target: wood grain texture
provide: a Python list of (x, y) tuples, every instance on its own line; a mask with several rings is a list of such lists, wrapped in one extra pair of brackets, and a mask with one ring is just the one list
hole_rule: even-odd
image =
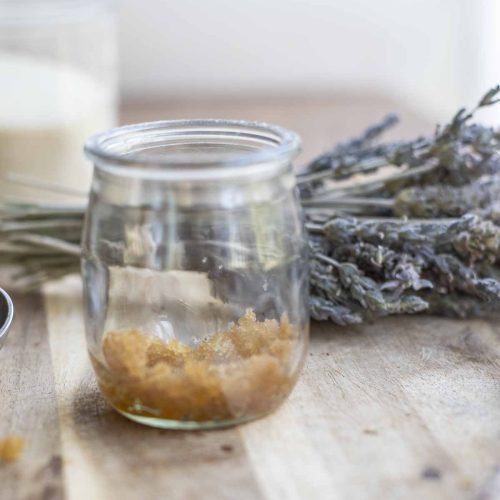
[(5, 500), (18, 499), (39, 499), (49, 500), (63, 498), (62, 469), (62, 458), (60, 446), (60, 430), (57, 413), (52, 363), (42, 298), (37, 295), (13, 296), (16, 309), (15, 317), (9, 337), (0, 354), (0, 436), (11, 435), (21, 435), (26, 441), (27, 445), (22, 457), (18, 462), (0, 465), (0, 498)]
[[(26, 451), (18, 462), (0, 465), (0, 500), (31, 500), (61, 498), (72, 500), (213, 499), (313, 500), (332, 499), (472, 499), (491, 500), (500, 499), (500, 326), (494, 322), (445, 320), (425, 317), (388, 318), (375, 324), (345, 329), (322, 323), (313, 325), (310, 351), (302, 377), (288, 401), (272, 416), (237, 428), (206, 432), (175, 432), (150, 429), (131, 422), (115, 413), (99, 395), (85, 347), (79, 280), (74, 278), (49, 285), (42, 296), (15, 297), (16, 317), (12, 332), (0, 356), (0, 436), (14, 432), (27, 438)], [(306, 142), (306, 156), (324, 149), (337, 139), (347, 136), (395, 106), (390, 101), (371, 99), (279, 99), (265, 101), (193, 103), (169, 103), (131, 107), (124, 116), (126, 121), (196, 116), (226, 116), (274, 121), (299, 130)], [(405, 131), (415, 131), (424, 123), (413, 116)]]
[[(47, 287), (45, 294), (49, 338), (44, 329), (44, 314), (37, 297), (17, 301), (19, 317), (30, 316), (30, 323), (17, 323), (8, 347), (2, 353), (2, 403), (9, 394), (11, 401), (2, 407), (2, 432), (19, 432), (27, 438), (28, 448), (19, 463), (0, 466), (1, 498), (138, 499), (142, 498), (207, 499), (298, 499), (435, 498), (439, 499), (498, 498), (500, 451), (500, 336), (496, 327), (486, 321), (459, 321), (430, 318), (389, 318), (372, 325), (341, 329), (324, 324), (314, 324), (309, 356), (302, 376), (289, 401), (273, 415), (259, 421), (228, 430), (204, 432), (178, 432), (149, 429), (128, 421), (114, 412), (100, 396), (91, 371), (85, 347), (78, 280), (72, 279)], [(52, 496), (43, 496), (48, 483)], [(34, 389), (44, 396), (34, 396)]]

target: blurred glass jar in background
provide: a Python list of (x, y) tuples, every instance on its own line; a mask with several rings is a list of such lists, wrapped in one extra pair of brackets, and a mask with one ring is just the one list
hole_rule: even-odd
[(101, 390), (115, 408), (133, 420), (160, 427), (197, 428), (230, 425), (261, 416), (275, 409), (289, 394), (301, 368), (308, 340), (308, 276), (306, 243), (292, 162), (301, 145), (297, 135), (277, 127), (249, 122), (210, 120), (155, 122), (118, 128), (90, 139), (86, 146), (87, 155), (96, 163), (83, 238), (83, 271), (87, 342)]
[[(26, 180), (86, 194), (90, 185), (92, 170), (91, 164), (83, 159), (81, 153), (82, 145), (89, 135), (115, 125), (117, 113), (117, 55), (114, 12), (106, 0), (0, 0), (0, 177), (0, 195), (19, 198), (26, 201), (61, 201), (70, 199), (54, 190), (40, 191), (21, 184)], [(11, 177), (14, 182), (6, 182), (6, 177)]]

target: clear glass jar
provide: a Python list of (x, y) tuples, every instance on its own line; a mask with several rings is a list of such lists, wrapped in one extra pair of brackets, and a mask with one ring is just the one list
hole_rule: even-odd
[[(0, 195), (21, 198), (26, 201), (66, 201), (71, 199), (61, 193), (87, 193), (91, 183), (92, 167), (81, 155), (81, 146), (89, 135), (115, 126), (117, 111), (117, 54), (114, 11), (106, 0), (5, 0), (0, 2), (0, 174), (2, 178)], [(33, 189), (28, 186), (34, 182), (44, 189)], [(5, 176), (10, 176), (11, 182), (5, 182)]]
[(230, 425), (266, 415), (285, 399), (295, 383), (303, 361), (308, 339), (308, 281), (307, 252), (301, 211), (291, 162), (301, 146), (298, 136), (282, 128), (258, 123), (220, 120), (164, 121), (121, 127), (89, 139), (85, 153), (96, 163), (83, 237), (83, 273), (87, 340), (91, 358), (102, 393), (119, 412), (134, 420), (158, 427), (194, 429)]

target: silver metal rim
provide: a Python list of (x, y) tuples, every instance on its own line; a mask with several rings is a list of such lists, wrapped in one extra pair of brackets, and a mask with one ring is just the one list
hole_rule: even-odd
[(0, 293), (5, 301), (7, 306), (7, 316), (4, 321), (0, 328), (0, 342), (6, 336), (13, 319), (14, 313), (14, 308), (13, 303), (10, 297), (4, 290), (0, 288)]

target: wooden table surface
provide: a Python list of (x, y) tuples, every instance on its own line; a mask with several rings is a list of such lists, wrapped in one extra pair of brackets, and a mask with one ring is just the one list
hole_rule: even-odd
[[(43, 294), (15, 296), (16, 316), (8, 341), (0, 354), (0, 435), (17, 434), (26, 438), (26, 450), (17, 462), (0, 464), (0, 496), (1, 500), (34, 499), (142, 499), (306, 499), (500, 499), (500, 327), (493, 322), (448, 320), (425, 317), (388, 318), (373, 324), (344, 329), (327, 324), (313, 324), (310, 350), (304, 371), (289, 400), (272, 416), (233, 429), (202, 432), (173, 432), (142, 427), (116, 414), (100, 396), (87, 357), (83, 328), (79, 278), (73, 277), (46, 287)], [(336, 140), (347, 137), (395, 106), (383, 98), (332, 97), (311, 100), (282, 98), (239, 102), (132, 104), (124, 114), (123, 121), (194, 116), (224, 116), (274, 121), (298, 130), (305, 139), (305, 158), (320, 151)], [(407, 111), (408, 124), (403, 127), (403, 134), (424, 130), (425, 123)]]

